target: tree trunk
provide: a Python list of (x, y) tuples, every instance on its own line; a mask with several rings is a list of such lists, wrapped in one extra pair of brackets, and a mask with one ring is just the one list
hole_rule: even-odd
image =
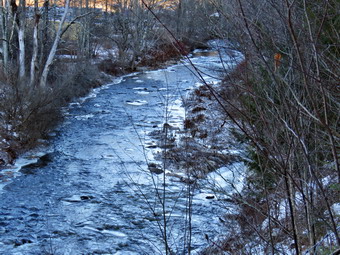
[(30, 86), (31, 88), (34, 84), (36, 76), (36, 71), (38, 67), (38, 26), (40, 18), (40, 14), (38, 12), (38, 2), (39, 1), (35, 0), (35, 18), (33, 34), (33, 50), (31, 62), (30, 73)]
[[(8, 66), (9, 53), (8, 40), (8, 10), (9, 12), (8, 6), (1, 1), (0, 3), (1, 11), (0, 23), (2, 38), (2, 44), (3, 66), (3, 70), (5, 74), (7, 74)], [(8, 3), (8, 1), (5, 2)]]
[(46, 87), (47, 83), (47, 78), (49, 71), (54, 59), (59, 42), (61, 38), (63, 24), (65, 23), (66, 18), (69, 8), (70, 0), (66, 0), (65, 3), (65, 9), (56, 34), (55, 39), (44, 67), (40, 80), (40, 87)]
[(18, 31), (19, 50), (19, 77), (21, 81), (25, 76), (26, 71), (25, 64), (25, 43), (24, 39), (25, 31), (23, 26), (19, 26)]
[(48, 55), (48, 50), (47, 46), (49, 41), (49, 37), (48, 33), (49, 27), (49, 7), (50, 5), (49, 0), (45, 0), (43, 5), (42, 14), (42, 23), (43, 27), (41, 30), (41, 35), (40, 35), (42, 39), (40, 41), (40, 45), (39, 47), (41, 51), (41, 53), (39, 57), (39, 70), (42, 70), (43, 68), (44, 62), (45, 64), (47, 53)]
[(292, 226), (293, 234), (294, 244), (296, 255), (300, 255), (299, 240), (298, 231), (296, 219), (296, 209), (295, 204), (294, 193), (293, 189), (292, 182), (289, 175), (287, 170), (285, 170), (285, 174), (284, 178), (285, 178), (286, 191), (289, 207), (290, 214), (290, 218)]
[(26, 4), (25, 0), (21, 0), (20, 3), (20, 11), (17, 15), (17, 27), (18, 31), (19, 51), (19, 77), (21, 81), (25, 78), (26, 72), (25, 60), (26, 56), (25, 51), (25, 21), (26, 17), (25, 12)]

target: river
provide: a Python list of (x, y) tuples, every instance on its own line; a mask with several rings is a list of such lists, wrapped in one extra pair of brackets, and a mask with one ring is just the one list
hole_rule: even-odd
[[(71, 103), (65, 110), (65, 121), (51, 135), (48, 146), (25, 154), (12, 169), (4, 170), (9, 178), (1, 180), (0, 201), (0, 254), (21, 254), (25, 255), (38, 254), (164, 254), (163, 233), (163, 208), (167, 219), (167, 236), (169, 245), (175, 254), (185, 254), (187, 230), (187, 185), (166, 176), (164, 209), (157, 194), (163, 191), (163, 175), (152, 174), (148, 169), (148, 163), (155, 162), (153, 155), (158, 150), (157, 143), (148, 134), (154, 130), (161, 130), (165, 122), (180, 129), (184, 116), (182, 102), (199, 81), (186, 61), (164, 69), (137, 73), (122, 77), (109, 84), (95, 90), (88, 96)], [(218, 218), (223, 212), (218, 200), (207, 199), (203, 190), (197, 189), (193, 197), (192, 218), (192, 254), (198, 254), (201, 249), (208, 244), (205, 236), (216, 237), (224, 226)], [(206, 75), (220, 76), (215, 71), (222, 68), (218, 54), (195, 54), (191, 59), (197, 66), (203, 69), (208, 82), (215, 82), (216, 78)]]

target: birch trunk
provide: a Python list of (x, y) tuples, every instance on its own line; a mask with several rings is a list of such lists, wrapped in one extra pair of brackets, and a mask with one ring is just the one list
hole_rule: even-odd
[(42, 69), (46, 59), (47, 51), (48, 53), (47, 47), (49, 40), (48, 30), (49, 28), (49, 7), (50, 5), (49, 0), (45, 0), (43, 5), (42, 12), (42, 28), (40, 33), (40, 37), (41, 39), (39, 42), (39, 48), (41, 51), (41, 53), (39, 57), (39, 69)]
[(33, 36), (33, 50), (31, 62), (30, 73), (30, 86), (33, 86), (34, 84), (35, 79), (36, 75), (36, 71), (38, 64), (38, 27), (38, 23), (36, 23), (34, 27)]
[(38, 67), (38, 26), (40, 18), (40, 14), (38, 12), (38, 2), (39, 1), (35, 0), (35, 20), (33, 34), (33, 50), (31, 62), (30, 73), (30, 86), (31, 88), (34, 84), (36, 76), (36, 71)]
[(26, 71), (25, 66), (25, 50), (24, 33), (24, 28), (20, 26), (18, 31), (19, 49), (19, 77), (21, 81), (25, 76)]
[(65, 22), (68, 12), (69, 8), (70, 0), (66, 0), (65, 3), (65, 9), (61, 20), (55, 37), (54, 42), (50, 51), (41, 76), (40, 81), (40, 87), (46, 87), (47, 83), (47, 77), (54, 59), (59, 42), (61, 38), (62, 32), (62, 28)]
[(25, 18), (26, 20), (25, 13), (26, 4), (25, 0), (21, 0), (20, 3), (20, 13), (18, 13), (17, 26), (18, 31), (19, 51), (19, 76), (20, 80), (23, 80), (26, 74), (25, 59), (26, 56), (25, 51)]
[(1, 12), (0, 23), (2, 38), (2, 45), (3, 65), (3, 70), (6, 74), (7, 73), (8, 67), (9, 52), (8, 41), (8, 9), (6, 3), (9, 1), (0, 1)]

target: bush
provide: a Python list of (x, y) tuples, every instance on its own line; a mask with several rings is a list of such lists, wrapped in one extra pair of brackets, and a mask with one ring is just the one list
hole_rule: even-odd
[(29, 87), (26, 82), (16, 82), (15, 79), (8, 79), (3, 81), (0, 88), (1, 92), (0, 101), (0, 165), (5, 164), (12, 163), (14, 158), (24, 150), (30, 149), (38, 144), (40, 139), (45, 139), (47, 135), (57, 124), (62, 119), (61, 108), (63, 106), (75, 97), (84, 96), (91, 88), (100, 85), (98, 71), (94, 66), (90, 68), (85, 63), (71, 64), (70, 62), (65, 70), (65, 63), (54, 66), (50, 79), (51, 87), (42, 88), (38, 87)]
[(111, 59), (106, 59), (102, 61), (101, 61), (98, 66), (98, 69), (103, 72), (112, 75), (120, 75), (124, 73), (124, 69), (118, 62), (114, 61)]

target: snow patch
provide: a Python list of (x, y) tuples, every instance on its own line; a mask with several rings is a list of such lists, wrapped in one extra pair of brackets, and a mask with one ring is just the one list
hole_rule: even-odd
[(340, 216), (340, 203), (336, 203), (331, 206), (333, 207), (331, 207), (335, 214), (335, 215)]
[(214, 13), (210, 15), (210, 17), (214, 17), (219, 18), (220, 16), (221, 15), (217, 12)]
[(332, 176), (327, 176), (323, 178), (321, 182), (322, 182), (323, 186), (328, 186), (332, 181), (334, 179), (330, 177)]
[(230, 165), (221, 168), (211, 173), (207, 176), (208, 182), (212, 185), (212, 189), (218, 194), (227, 194), (229, 195), (240, 192), (242, 191), (244, 184), (244, 179), (245, 167), (244, 163), (240, 162), (237, 162)]
[(15, 164), (11, 166), (7, 166), (6, 168), (1, 170), (0, 175), (0, 193), (2, 192), (4, 187), (10, 183), (17, 177), (21, 176), (23, 174), (19, 171), (24, 167), (31, 164), (37, 163), (40, 157), (41, 158), (51, 152), (49, 151), (41, 151), (39, 150), (44, 150), (44, 148), (38, 148), (35, 150), (31, 151), (24, 154), (20, 157), (16, 159)]

